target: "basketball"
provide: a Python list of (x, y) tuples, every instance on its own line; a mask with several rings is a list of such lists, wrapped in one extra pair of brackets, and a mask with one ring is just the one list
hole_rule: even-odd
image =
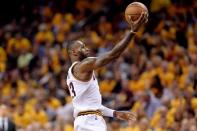
[(126, 20), (129, 24), (133, 21), (139, 20), (138, 19), (140, 16), (142, 12), (147, 12), (148, 14), (148, 10), (146, 6), (142, 3), (138, 2), (134, 2), (130, 4), (126, 7), (125, 12), (125, 18)]

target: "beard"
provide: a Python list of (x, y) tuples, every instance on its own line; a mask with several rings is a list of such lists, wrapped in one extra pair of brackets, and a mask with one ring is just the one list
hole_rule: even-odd
[(80, 58), (79, 56), (80, 61), (81, 61), (86, 58), (90, 56), (89, 55), (84, 53), (80, 53)]

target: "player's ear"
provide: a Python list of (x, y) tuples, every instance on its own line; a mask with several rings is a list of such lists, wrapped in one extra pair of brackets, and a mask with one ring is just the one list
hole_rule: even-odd
[(74, 56), (75, 56), (79, 55), (77, 54), (77, 50), (76, 49), (72, 49), (71, 51)]

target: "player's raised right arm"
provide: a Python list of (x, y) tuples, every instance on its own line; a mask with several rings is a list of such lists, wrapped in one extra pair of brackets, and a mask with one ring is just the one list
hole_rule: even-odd
[(90, 57), (83, 60), (78, 66), (80, 70), (80, 72), (84, 72), (91, 71), (95, 69), (97, 69), (104, 66), (114, 60), (118, 58), (121, 54), (128, 46), (131, 40), (134, 36), (136, 31), (138, 30), (140, 26), (146, 22), (147, 22), (147, 19), (148, 15), (144, 12), (143, 12), (140, 17), (137, 21), (131, 22), (131, 30), (125, 33), (125, 35), (123, 39), (117, 44), (115, 46), (112, 50), (98, 57)]

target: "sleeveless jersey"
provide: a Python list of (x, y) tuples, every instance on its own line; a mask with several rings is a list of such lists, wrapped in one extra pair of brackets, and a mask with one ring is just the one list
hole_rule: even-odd
[(74, 65), (78, 63), (76, 62), (74, 62), (71, 66), (68, 71), (67, 79), (67, 83), (72, 99), (73, 106), (74, 108), (74, 117), (76, 117), (79, 112), (83, 111), (94, 110), (98, 110), (101, 108), (102, 104), (101, 105), (102, 101), (101, 94), (100, 94), (98, 82), (93, 71), (92, 76), (90, 80), (86, 82), (81, 81), (76, 78), (73, 74), (72, 72), (73, 68)]

